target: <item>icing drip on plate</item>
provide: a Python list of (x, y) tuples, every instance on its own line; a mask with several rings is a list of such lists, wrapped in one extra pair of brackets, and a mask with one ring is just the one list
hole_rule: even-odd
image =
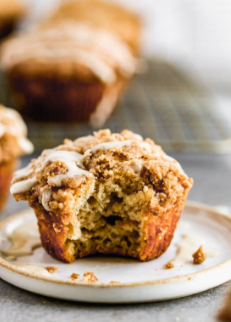
[(0, 251), (6, 256), (15, 256), (17, 257), (30, 255), (32, 254), (34, 249), (39, 247), (41, 246), (41, 242), (38, 230), (38, 226), (37, 223), (28, 223), (23, 225), (16, 228), (7, 238), (11, 241), (11, 245), (9, 249)]
[(17, 264), (13, 264), (24, 271), (29, 272), (27, 273), (32, 273), (36, 275), (39, 275), (49, 277), (51, 275), (45, 267), (37, 265), (26, 264), (22, 263), (15, 263)]
[[(200, 245), (203, 244), (204, 240), (200, 237), (194, 234), (190, 233), (186, 233), (182, 235), (182, 237), (181, 241), (176, 244), (177, 249), (177, 253), (175, 257), (175, 258), (170, 261), (174, 266), (180, 266), (184, 264), (192, 262), (192, 254), (194, 254), (197, 250)], [(208, 258), (209, 257), (214, 257), (219, 255), (218, 251), (213, 249), (208, 248), (204, 247), (206, 248), (204, 250)]]

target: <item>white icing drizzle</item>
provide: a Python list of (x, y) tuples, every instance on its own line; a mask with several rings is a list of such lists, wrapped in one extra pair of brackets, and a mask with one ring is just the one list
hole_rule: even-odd
[(22, 150), (26, 152), (25, 153), (29, 154), (33, 152), (34, 149), (33, 144), (26, 138), (22, 137), (18, 139), (18, 143)]
[(92, 147), (92, 148), (87, 150), (84, 154), (84, 156), (88, 155), (89, 153), (93, 153), (100, 149), (108, 150), (112, 148), (127, 146), (131, 147), (133, 142), (137, 142), (138, 143), (140, 147), (144, 148), (149, 152), (151, 152), (151, 148), (148, 142), (141, 142), (134, 140), (125, 140), (123, 141), (113, 141), (109, 142), (101, 143)]
[(132, 170), (136, 173), (139, 174), (143, 166), (144, 162), (141, 161), (139, 162), (128, 165), (125, 165), (124, 169), (125, 171)]
[(33, 167), (32, 169), (31, 164), (29, 164), (29, 165), (19, 170), (15, 171), (14, 175), (13, 176), (14, 181), (16, 179), (21, 179), (21, 178), (29, 176), (32, 172), (33, 174)]
[(79, 62), (87, 66), (103, 81), (109, 83), (115, 81), (116, 75), (113, 68), (119, 68), (122, 73), (126, 76), (134, 73), (138, 66), (138, 61), (132, 55), (129, 46), (116, 35), (101, 28), (97, 28), (88, 24), (79, 23), (67, 21), (63, 21), (55, 25), (42, 29), (35, 30), (30, 32), (25, 35), (20, 35), (6, 42), (2, 47), (1, 64), (3, 68), (10, 68), (16, 64), (31, 58), (40, 58), (51, 63), (66, 59)]
[(51, 209), (49, 205), (50, 197), (51, 199), (52, 192), (51, 188), (47, 185), (43, 187), (40, 190), (42, 194), (42, 204), (45, 209), (45, 210), (50, 211)]
[(27, 273), (32, 273), (36, 275), (46, 276), (47, 277), (51, 275), (45, 268), (41, 266), (28, 264), (20, 263), (15, 263), (17, 264), (13, 264), (18, 267), (24, 271), (29, 272)]
[(113, 88), (106, 88), (101, 99), (97, 105), (95, 111), (91, 114), (90, 118), (90, 122), (91, 124), (94, 128), (98, 128), (102, 127), (105, 122), (108, 118), (112, 112), (115, 105), (117, 101), (120, 89), (119, 87), (115, 87), (113, 84)]
[(1, 137), (6, 133), (13, 135), (17, 140), (20, 148), (24, 153), (28, 153), (28, 154), (33, 152), (33, 146), (31, 142), (26, 138), (27, 134), (27, 129), (25, 124), (23, 120), (18, 112), (10, 108), (2, 107), (0, 104), (0, 137)]
[[(192, 254), (196, 252), (198, 250), (199, 246), (203, 244), (204, 240), (200, 237), (191, 233), (187, 233), (182, 235), (182, 240), (178, 243), (176, 244), (177, 248), (177, 253), (175, 258), (170, 261), (174, 266), (179, 266), (188, 263), (192, 262), (193, 258), (192, 259)], [(214, 257), (219, 255), (219, 252), (216, 250), (204, 247), (204, 252), (206, 253), (207, 257)]]
[(28, 223), (23, 225), (16, 228), (7, 238), (11, 241), (11, 245), (9, 249), (5, 250), (1, 250), (2, 253), (7, 256), (17, 256), (15, 257), (26, 256), (32, 254), (34, 249), (40, 246), (41, 246), (41, 242), (39, 234), (38, 229), (37, 223)]
[(48, 179), (48, 184), (51, 185), (57, 186), (61, 186), (63, 180), (68, 178), (79, 177), (83, 175), (93, 176), (92, 175), (89, 171), (84, 170), (80, 168), (76, 165), (76, 162), (80, 164), (83, 157), (84, 156), (80, 154), (72, 151), (53, 150), (52, 152), (48, 153), (48, 155), (44, 158), (46, 159), (42, 162), (42, 166), (43, 168), (48, 161), (53, 161), (51, 162), (57, 161), (57, 160), (65, 163), (67, 167), (67, 172), (64, 174), (60, 174), (55, 176)]
[(37, 181), (38, 180), (34, 177), (21, 181), (17, 182), (12, 185), (10, 189), (10, 193), (13, 194), (23, 193), (30, 190), (36, 183)]
[(186, 175), (181, 166), (175, 159), (167, 155), (165, 155), (162, 157), (166, 160), (172, 161), (175, 163), (173, 163), (178, 169), (180, 173)]
[[(90, 172), (82, 169), (77, 166), (76, 162), (81, 166), (81, 161), (84, 156), (73, 151), (55, 150), (45, 150), (41, 158), (41, 166), (36, 169), (36, 173), (40, 171), (44, 167), (48, 161), (60, 161), (65, 163), (67, 167), (67, 172), (64, 174), (59, 174), (55, 176), (48, 179), (48, 184), (51, 186), (61, 186), (63, 180), (68, 178), (79, 177), (83, 175), (92, 176)], [(10, 190), (11, 194), (23, 193), (30, 190), (37, 182), (36, 176), (31, 178), (17, 182), (12, 185)], [(31, 164), (25, 168), (17, 171), (13, 179), (20, 179), (25, 177), (32, 173), (31, 168)], [(45, 188), (44, 193), (44, 203), (48, 210), (47, 199), (47, 192)]]

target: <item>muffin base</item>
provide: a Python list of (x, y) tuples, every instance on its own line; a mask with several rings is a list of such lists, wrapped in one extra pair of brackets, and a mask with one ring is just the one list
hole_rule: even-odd
[(15, 104), (20, 113), (34, 120), (46, 122), (46, 121), (65, 122), (87, 121), (95, 110), (98, 104), (102, 98), (105, 90), (106, 85), (105, 85), (97, 79), (91, 82), (85, 82), (73, 77), (67, 79), (55, 76), (50, 78), (42, 75), (38, 76), (34, 75), (25, 75), (13, 69), (8, 76), (14, 97)]
[[(126, 256), (136, 258), (142, 261), (149, 261), (162, 255), (168, 248), (174, 235), (176, 225), (179, 220), (184, 205), (185, 199), (179, 199), (172, 208), (165, 212), (156, 215), (147, 209), (144, 214), (145, 220), (141, 234), (142, 237), (136, 252), (132, 251), (114, 249), (106, 250), (99, 245), (98, 244), (93, 252), (80, 252), (77, 256), (73, 256), (74, 242), (70, 241), (67, 243), (68, 226), (61, 225), (61, 220), (59, 223), (57, 216), (52, 212), (47, 212), (43, 207), (38, 204), (31, 205), (34, 209), (38, 220), (38, 224), (40, 232), (42, 244), (45, 250), (53, 257), (67, 263), (72, 263), (75, 259), (84, 257), (98, 253), (112, 255)], [(61, 228), (57, 231), (53, 230), (55, 226)]]
[(18, 160), (12, 160), (12, 161), (4, 163), (0, 163), (0, 210), (2, 210), (5, 205), (9, 195), (9, 189), (12, 177), (13, 172), (15, 168), (17, 161)]

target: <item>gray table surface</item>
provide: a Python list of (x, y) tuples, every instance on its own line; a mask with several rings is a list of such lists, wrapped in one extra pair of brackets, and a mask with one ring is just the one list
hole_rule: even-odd
[[(158, 322), (169, 321), (191, 321), (195, 322), (216, 321), (215, 317), (217, 311), (223, 301), (224, 295), (228, 287), (228, 283), (199, 294), (180, 299), (162, 302), (144, 304), (122, 305), (98, 305), (78, 303), (53, 299), (33, 294), (13, 286), (0, 279), (0, 322), (6, 322), (57, 321), (82, 322), (87, 321), (114, 322), (118, 321), (122, 322), (133, 321), (154, 321)], [(230, 178), (231, 170), (231, 155), (195, 154), (178, 154), (171, 154), (180, 162), (188, 175), (193, 177), (195, 182), (189, 196), (190, 200), (201, 202), (211, 205), (225, 205), (231, 207), (231, 182)], [(1, 219), (21, 210), (28, 208), (28, 205), (24, 202), (16, 203), (10, 196), (7, 206), (1, 215)], [(22, 157), (22, 166), (26, 165), (29, 161), (30, 157)]]

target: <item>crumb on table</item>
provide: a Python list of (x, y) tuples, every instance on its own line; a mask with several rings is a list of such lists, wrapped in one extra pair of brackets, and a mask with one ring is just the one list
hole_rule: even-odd
[(72, 273), (70, 277), (71, 277), (72, 280), (74, 280), (78, 279), (80, 275), (76, 273)]
[(196, 264), (200, 264), (204, 262), (206, 258), (206, 255), (203, 250), (203, 245), (201, 245), (197, 251), (193, 254), (192, 255), (193, 259), (193, 263)]
[(84, 273), (83, 280), (81, 281), (86, 282), (97, 282), (98, 280), (96, 276), (95, 276), (93, 272), (85, 271)]
[(51, 274), (55, 273), (58, 269), (58, 267), (49, 266), (44, 268)]
[(169, 262), (165, 265), (166, 270), (167, 269), (169, 269), (174, 268), (174, 267), (173, 263)]

